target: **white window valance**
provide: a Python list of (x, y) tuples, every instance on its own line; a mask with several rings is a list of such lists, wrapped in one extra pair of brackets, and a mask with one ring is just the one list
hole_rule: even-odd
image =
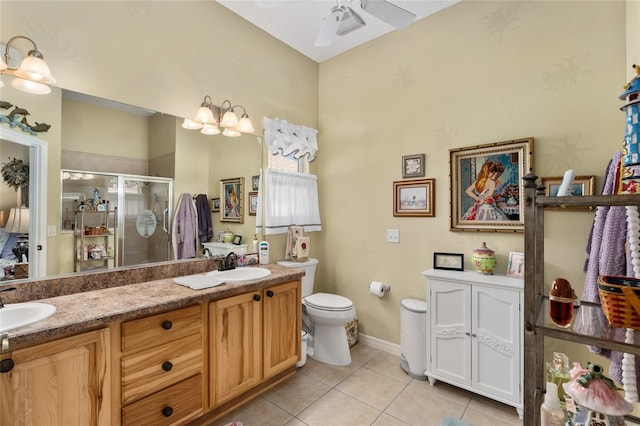
[(313, 161), (318, 150), (317, 139), (318, 130), (299, 125), (290, 124), (285, 120), (276, 118), (272, 119), (265, 116), (264, 121), (265, 142), (272, 155), (280, 154), (287, 156), (291, 154), (297, 159), (305, 155), (308, 155), (308, 161)]
[(261, 179), (265, 179), (264, 185), (260, 185), (256, 215), (256, 225), (258, 233), (262, 233), (263, 218), (265, 223), (264, 231), (266, 235), (273, 234), (287, 233), (289, 226), (302, 226), (305, 232), (320, 231), (321, 227), (318, 199), (317, 176), (309, 174), (272, 169), (266, 169)]

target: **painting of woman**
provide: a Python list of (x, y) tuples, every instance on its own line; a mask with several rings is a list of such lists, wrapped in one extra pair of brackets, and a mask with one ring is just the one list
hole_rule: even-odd
[(495, 196), (504, 182), (500, 177), (504, 171), (504, 166), (499, 162), (485, 161), (474, 182), (469, 185), (465, 191), (468, 196), (474, 200), (473, 205), (466, 210), (461, 219), (466, 220), (491, 221), (501, 221), (510, 220), (507, 216), (497, 204)]

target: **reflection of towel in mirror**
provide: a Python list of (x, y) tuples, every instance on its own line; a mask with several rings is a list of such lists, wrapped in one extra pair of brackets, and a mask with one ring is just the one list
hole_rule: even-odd
[(207, 195), (205, 194), (198, 194), (195, 201), (198, 220), (198, 236), (200, 243), (203, 243), (211, 241), (213, 234), (211, 211)]
[(303, 227), (299, 226), (290, 226), (288, 230), (286, 245), (285, 260), (296, 260), (296, 239), (303, 236), (304, 232)]
[(172, 228), (172, 243), (175, 259), (195, 258), (196, 254), (197, 213), (190, 193), (184, 193), (180, 196), (175, 213)]

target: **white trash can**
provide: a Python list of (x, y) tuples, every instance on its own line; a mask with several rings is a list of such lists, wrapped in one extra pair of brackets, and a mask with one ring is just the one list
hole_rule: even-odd
[(401, 353), (400, 366), (411, 378), (418, 380), (428, 380), (425, 374), (426, 366), (426, 302), (415, 299), (403, 299), (401, 302)]
[(296, 367), (300, 368), (301, 367), (305, 365), (307, 357), (308, 335), (307, 331), (302, 331), (301, 340), (301, 360), (296, 363)]

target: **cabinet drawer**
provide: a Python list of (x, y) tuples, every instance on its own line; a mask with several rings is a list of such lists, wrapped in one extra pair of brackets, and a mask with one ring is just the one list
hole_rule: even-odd
[(150, 425), (157, 426), (178, 424), (197, 417), (203, 413), (202, 400), (202, 375), (199, 374), (134, 403), (122, 409), (122, 419), (123, 425)]
[(172, 339), (172, 341), (185, 336), (202, 331), (202, 314), (200, 305), (172, 311), (148, 317), (130, 321), (122, 324), (122, 352), (129, 352), (162, 344)]
[(174, 384), (189, 377), (202, 372), (203, 357), (202, 342), (202, 335), (198, 333), (163, 345), (123, 357), (121, 361), (121, 379), (123, 404), (137, 400), (167, 386)]

